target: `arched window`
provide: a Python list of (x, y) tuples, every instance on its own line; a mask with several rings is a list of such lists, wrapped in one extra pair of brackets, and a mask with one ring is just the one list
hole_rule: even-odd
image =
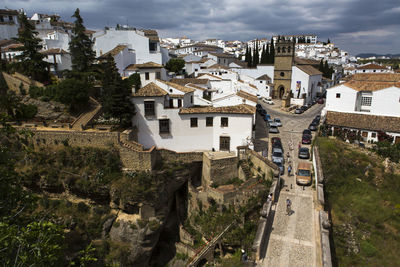
[(291, 51), (291, 47), (289, 45), (288, 50), (289, 54)]
[(282, 47), (282, 52), (285, 53), (286, 52), (286, 48), (284, 47)]
[(279, 53), (280, 53), (280, 49), (281, 50), (279, 46), (277, 50), (278, 52)]

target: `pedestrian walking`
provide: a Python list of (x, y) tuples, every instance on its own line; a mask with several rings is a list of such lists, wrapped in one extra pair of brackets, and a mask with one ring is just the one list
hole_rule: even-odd
[(291, 176), (292, 167), (290, 164), (288, 167), (288, 176)]
[(300, 151), (301, 146), (301, 142), (299, 142), (298, 144), (298, 148)]
[(272, 193), (270, 193), (267, 198), (267, 202), (271, 202), (272, 200)]
[(286, 208), (287, 215), (290, 215), (291, 213), (291, 201), (288, 197), (286, 200), (286, 202), (287, 210)]

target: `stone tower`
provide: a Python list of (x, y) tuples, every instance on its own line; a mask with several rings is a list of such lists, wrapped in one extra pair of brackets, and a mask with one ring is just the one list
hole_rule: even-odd
[(289, 106), (291, 88), (292, 70), (293, 63), (294, 59), (294, 42), (284, 40), (280, 40), (275, 45), (275, 50), (274, 73), (274, 97), (279, 99), (286, 100), (282, 102), (282, 106)]

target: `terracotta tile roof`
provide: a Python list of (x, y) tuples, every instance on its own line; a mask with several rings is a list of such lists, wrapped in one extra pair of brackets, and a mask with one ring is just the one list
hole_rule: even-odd
[(14, 40), (10, 40), (4, 39), (5, 40), (0, 40), (0, 47), (2, 47), (9, 46), (7, 45), (18, 43)]
[(209, 69), (230, 69), (227, 67), (219, 64), (216, 64), (212, 65), (206, 68)]
[(342, 84), (358, 91), (375, 91), (383, 89), (394, 86), (400, 88), (400, 74), (386, 73), (373, 73), (369, 74), (355, 74), (349, 77), (349, 80)]
[(143, 31), (146, 37), (150, 39), (149, 40), (157, 42), (159, 42), (159, 39), (158, 34), (156, 30), (151, 30), (152, 29), (148, 30), (140, 30)]
[(400, 132), (400, 117), (379, 116), (373, 115), (362, 114), (348, 113), (336, 112), (328, 111), (326, 117), (326, 122), (328, 125), (346, 127), (360, 129), (376, 131), (396, 132)]
[[(190, 83), (185, 85), (187, 86), (201, 90), (205, 91), (205, 90), (209, 89), (204, 87), (203, 87), (195, 85), (195, 84)], [(206, 80), (205, 78), (204, 80)]]
[(360, 70), (366, 69), (364, 70), (369, 69), (388, 69), (384, 66), (383, 66), (376, 64), (373, 63), (369, 64), (365, 64), (367, 65), (357, 67), (357, 69), (362, 69)]
[(234, 63), (242, 67), (242, 68), (246, 68), (247, 66), (247, 62), (245, 62), (235, 58), (232, 63)]
[(53, 49), (44, 50), (39, 52), (45, 55), (61, 54), (68, 54), (70, 53), (60, 48), (51, 48)]
[(184, 93), (188, 93), (196, 91), (195, 90), (178, 84), (174, 83), (161, 80), (157, 79), (157, 81), (161, 82), (180, 91)]
[(184, 98), (184, 95), (176, 94), (170, 94), (168, 95), (172, 98)]
[(265, 74), (261, 76), (257, 78), (255, 79), (257, 80), (271, 80), (271, 78), (266, 74)]
[(208, 83), (208, 79), (203, 79), (189, 78), (177, 79), (179, 78), (174, 78), (170, 80), (170, 82), (175, 83), (181, 85), (185, 85), (189, 83), (194, 84), (206, 84)]
[(0, 14), (3, 15), (17, 15), (19, 14), (17, 10), (5, 9), (0, 9)]
[(315, 60), (311, 59), (296, 57), (294, 59), (294, 63), (297, 65), (319, 65), (320, 63), (320, 61)]
[(211, 113), (232, 114), (253, 114), (256, 112), (256, 108), (246, 104), (239, 104), (241, 105), (232, 106), (216, 107), (204, 106), (200, 107), (182, 108), (180, 109), (179, 114), (196, 114)]
[(141, 88), (135, 93), (132, 95), (135, 97), (141, 97), (160, 96), (164, 96), (168, 94), (166, 91), (154, 83), (152, 82)]
[(220, 80), (221, 80), (223, 79), (219, 77), (209, 73), (205, 73), (201, 74), (197, 77), (199, 78), (205, 75), (206, 75), (216, 78)]
[(312, 66), (310, 65), (297, 65), (296, 67), (298, 68), (309, 75), (322, 75), (322, 72), (321, 72)]
[(14, 51), (18, 51), (21, 50), (16, 48), (20, 48), (24, 46), (23, 44), (17, 43), (13, 43), (15, 44), (11, 44), (3, 48), (2, 47), (2, 52)]
[(242, 90), (240, 91), (239, 91), (235, 94), (238, 96), (251, 101), (255, 103), (257, 103), (257, 97)]
[(100, 59), (106, 59), (110, 54), (113, 57), (120, 53), (122, 51), (128, 46), (126, 45), (117, 45), (117, 46), (106, 53), (98, 57)]
[(235, 56), (233, 54), (221, 53), (208, 53), (211, 55), (221, 58), (234, 58)]
[(163, 68), (163, 66), (159, 64), (152, 62), (146, 62), (148, 63), (138, 64), (131, 64), (126, 67), (125, 70), (133, 70), (144, 69), (159, 68)]

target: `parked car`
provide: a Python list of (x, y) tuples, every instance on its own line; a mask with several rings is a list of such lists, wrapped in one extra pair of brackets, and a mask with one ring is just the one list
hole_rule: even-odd
[(263, 121), (268, 121), (268, 123), (270, 119), (271, 121), (271, 118), (269, 114), (265, 114), (263, 119), (265, 120)]
[(315, 121), (319, 124), (321, 116), (319, 115), (318, 115), (314, 118), (314, 122)]
[(271, 100), (267, 100), (264, 102), (270, 105), (273, 105), (275, 103)]
[(278, 127), (274, 125), (270, 125), (269, 129), (269, 133), (279, 133), (279, 131)]
[(299, 149), (298, 156), (301, 159), (309, 159), (310, 157), (309, 149), (306, 147), (302, 147)]
[(319, 98), (317, 101), (318, 104), (324, 104), (324, 99), (323, 98)]
[(312, 131), (317, 131), (318, 125), (317, 123), (313, 121), (309, 126), (308, 129)]
[(305, 134), (310, 135), (312, 135), (311, 131), (308, 129), (304, 129), (302, 134), (305, 135)]
[(308, 109), (308, 107), (304, 105), (299, 108), (304, 112)]
[(283, 165), (284, 163), (284, 157), (283, 150), (279, 148), (273, 148), (272, 153), (272, 161), (275, 162), (282, 162)]
[(261, 116), (265, 116), (267, 113), (263, 108), (259, 110), (261, 111), (259, 112)]
[(312, 181), (311, 172), (311, 164), (306, 162), (299, 162), (298, 165), (296, 175), (296, 183), (300, 185), (310, 185)]
[(311, 142), (312, 136), (308, 134), (303, 134), (302, 139), (302, 144), (311, 144)]
[(285, 168), (281, 161), (273, 161), (273, 163), (274, 163), (279, 167), (280, 171), (280, 175), (283, 175), (285, 170)]
[(273, 137), (272, 139), (271, 137), (272, 149), (276, 148), (280, 148), (283, 151), (281, 140), (279, 137)]
[(274, 118), (274, 122), (277, 127), (281, 127), (282, 125), (281, 120), (278, 118)]
[(296, 108), (295, 113), (296, 114), (302, 114), (303, 112), (300, 108)]

